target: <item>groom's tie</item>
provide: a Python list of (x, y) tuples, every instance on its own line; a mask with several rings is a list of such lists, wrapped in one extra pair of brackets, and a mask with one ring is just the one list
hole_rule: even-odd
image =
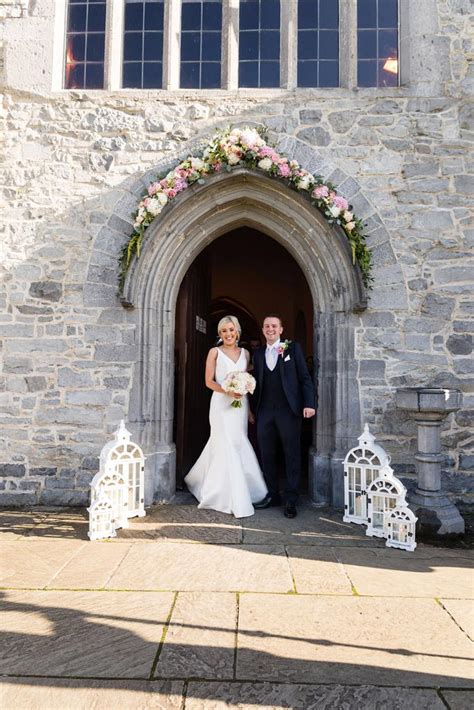
[(273, 371), (276, 365), (278, 356), (278, 350), (277, 346), (273, 345), (274, 346), (267, 346), (266, 353), (266, 362), (269, 369)]

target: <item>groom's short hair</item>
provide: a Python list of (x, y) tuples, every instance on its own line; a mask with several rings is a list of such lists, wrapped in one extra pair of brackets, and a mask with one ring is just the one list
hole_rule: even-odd
[(273, 313), (269, 313), (264, 316), (263, 322), (268, 318), (275, 318), (279, 320), (281, 328), (282, 326), (283, 328), (283, 321), (281, 316), (279, 315), (281, 314)]

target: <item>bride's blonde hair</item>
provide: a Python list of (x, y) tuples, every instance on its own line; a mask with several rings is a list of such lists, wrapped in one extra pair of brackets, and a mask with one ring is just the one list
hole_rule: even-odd
[(235, 316), (229, 315), (223, 317), (219, 322), (217, 328), (217, 333), (220, 337), (220, 332), (223, 326), (228, 323), (232, 323), (237, 331), (240, 339), (242, 331), (240, 324), (238, 319)]

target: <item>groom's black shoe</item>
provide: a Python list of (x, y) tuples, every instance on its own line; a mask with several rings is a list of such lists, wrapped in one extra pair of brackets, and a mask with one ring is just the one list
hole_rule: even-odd
[(270, 507), (277, 506), (281, 505), (281, 498), (267, 494), (262, 500), (253, 504), (254, 509), (265, 509)]
[(295, 505), (290, 503), (286, 503), (284, 513), (285, 517), (289, 518), (293, 518), (297, 516), (297, 512), (296, 507)]

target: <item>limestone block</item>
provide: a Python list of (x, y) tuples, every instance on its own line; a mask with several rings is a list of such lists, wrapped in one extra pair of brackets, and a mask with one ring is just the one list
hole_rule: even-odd
[(52, 281), (38, 281), (32, 283), (30, 287), (29, 292), (32, 297), (44, 300), (56, 302), (60, 300), (63, 293), (62, 286), (60, 283)]

